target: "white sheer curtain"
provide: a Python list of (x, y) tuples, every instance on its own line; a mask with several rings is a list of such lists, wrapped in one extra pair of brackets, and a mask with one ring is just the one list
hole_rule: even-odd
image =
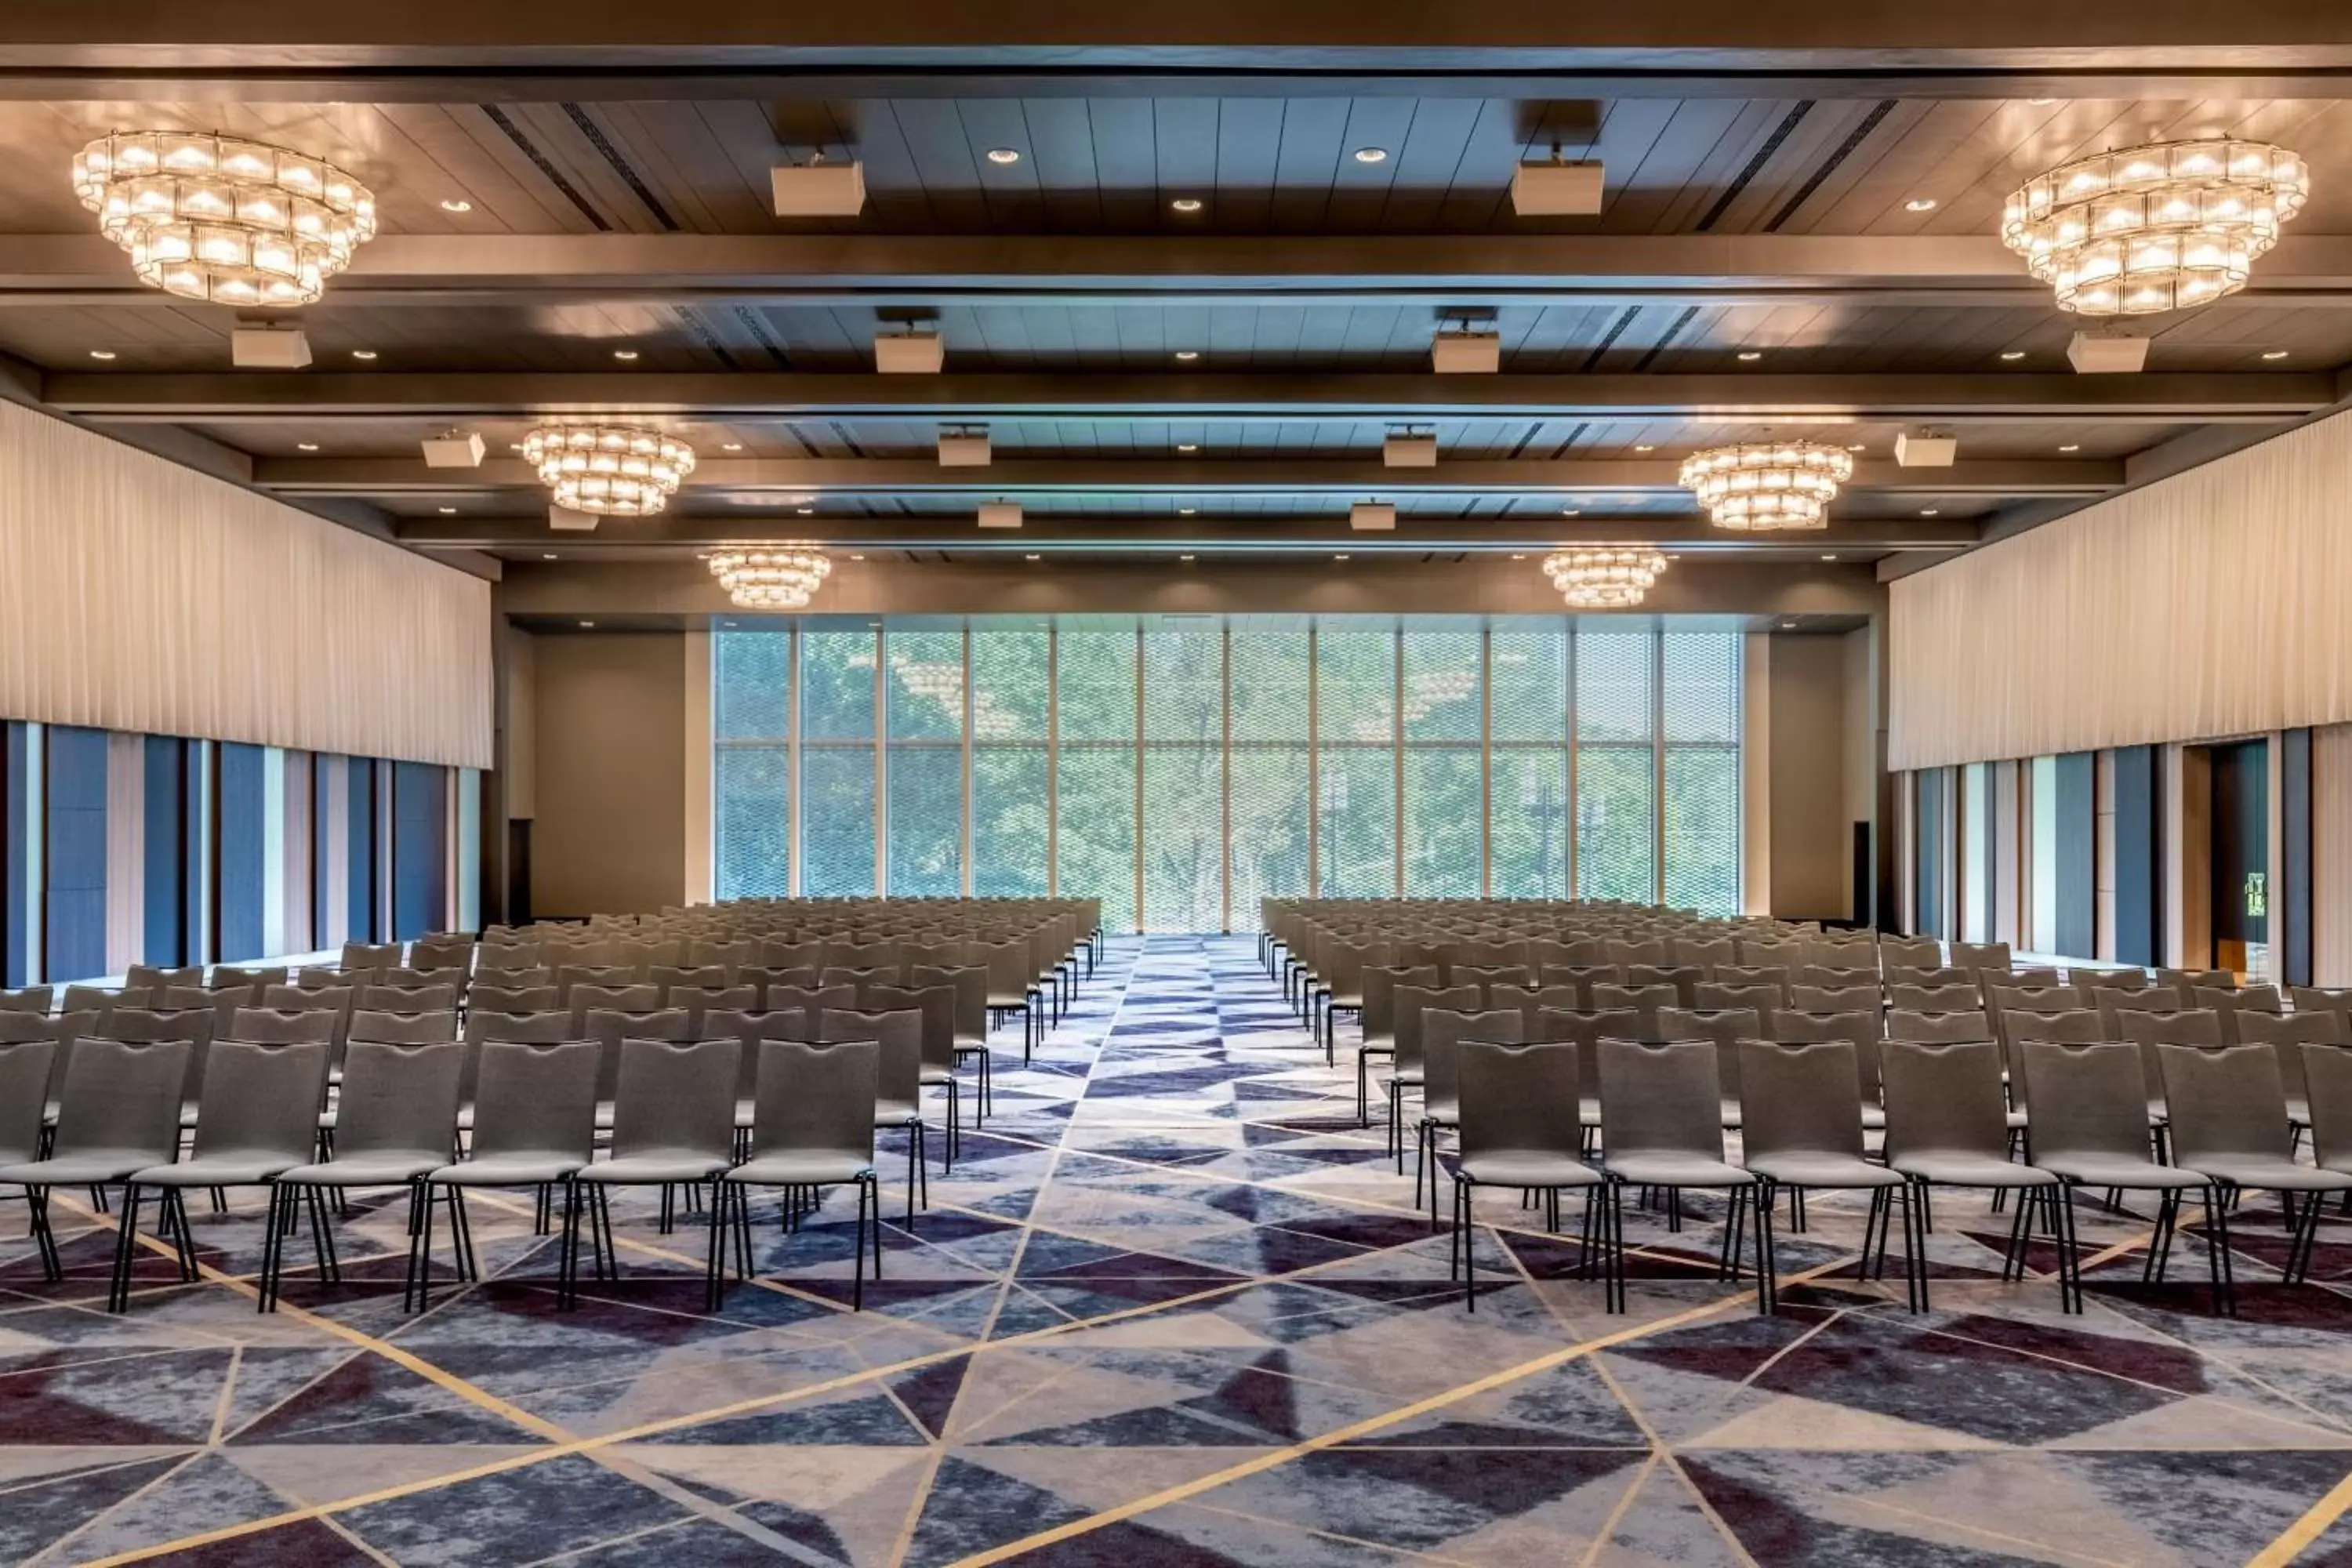
[(492, 762), (489, 584), (36, 412), (0, 403), (0, 716), (482, 768)]
[(2352, 640), (2345, 623), (2352, 595), (2352, 415), (2339, 415), (1891, 584), (1890, 767), (1900, 770), (2132, 744), (2236, 735), (2352, 719)]

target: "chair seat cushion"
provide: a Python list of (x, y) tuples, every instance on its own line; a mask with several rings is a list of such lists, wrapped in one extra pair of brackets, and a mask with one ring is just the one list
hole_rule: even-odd
[(404, 1184), (417, 1180), (447, 1163), (446, 1152), (379, 1151), (341, 1155), (327, 1163), (299, 1167), (280, 1173), (277, 1180), (284, 1184), (347, 1187)]
[(563, 1181), (580, 1171), (586, 1162), (577, 1157), (553, 1153), (509, 1153), (484, 1155), (440, 1166), (425, 1178), (434, 1184), (469, 1186), (535, 1185)]
[(958, 1080), (952, 1068), (944, 1066), (927, 1066), (920, 1070), (919, 1080), (924, 1087), (946, 1087), (956, 1084)]
[(1969, 1151), (1926, 1150), (1910, 1152), (1890, 1162), (1894, 1168), (1907, 1175), (1919, 1177), (1932, 1183), (1959, 1186), (2011, 1188), (2051, 1185), (2056, 1178), (2045, 1170)]
[(1621, 1181), (1637, 1185), (1699, 1188), (1741, 1186), (1751, 1184), (1754, 1179), (1746, 1170), (1702, 1155), (1669, 1151), (1652, 1152), (1632, 1151), (1620, 1157), (1612, 1153), (1604, 1160), (1608, 1174)]
[(36, 1186), (105, 1184), (121, 1181), (159, 1163), (155, 1150), (91, 1150), (47, 1160), (0, 1167), (0, 1185), (29, 1185)]
[(1596, 1185), (1603, 1180), (1600, 1173), (1573, 1156), (1545, 1150), (1506, 1150), (1482, 1152), (1461, 1160), (1458, 1169), (1463, 1176), (1475, 1184), (1505, 1187), (1548, 1187)]
[(1459, 1109), (1458, 1100), (1436, 1100), (1424, 1102), (1423, 1121), (1447, 1127), (1459, 1126)]
[(985, 1052), (989, 1047), (983, 1036), (957, 1031), (954, 1036), (954, 1048), (960, 1054), (968, 1052), (976, 1053)]
[(152, 1165), (130, 1178), (140, 1185), (188, 1187), (248, 1185), (265, 1183), (301, 1163), (299, 1158), (268, 1151), (228, 1151), (179, 1163)]
[(2086, 1186), (2144, 1190), (2195, 1188), (2208, 1184), (2203, 1173), (2123, 1156), (2090, 1153), (2042, 1160), (2042, 1167)]
[(987, 1005), (992, 1008), (1018, 1009), (1025, 1009), (1027, 995), (991, 992), (987, 997)]
[(1830, 1151), (1787, 1151), (1748, 1159), (1747, 1167), (1758, 1176), (1783, 1184), (1811, 1188), (1871, 1188), (1902, 1185), (1906, 1177), (1885, 1167), (1841, 1152)]
[(876, 1105), (876, 1127), (902, 1127), (910, 1125), (922, 1120), (920, 1106), (915, 1102), (881, 1100)]
[[(2305, 1166), (2281, 1157), (2255, 1155), (2208, 1156), (2200, 1157), (2196, 1168), (2206, 1175), (2242, 1187), (2275, 1191), (2336, 1191), (2352, 1188), (2352, 1173)], [(11, 1179), (4, 1172), (0, 1172), (0, 1182)]]
[(823, 1185), (854, 1182), (873, 1174), (871, 1157), (860, 1151), (779, 1151), (761, 1154), (727, 1173), (724, 1179), (732, 1183), (763, 1185)]
[(683, 1149), (643, 1151), (590, 1165), (579, 1171), (575, 1179), (608, 1184), (653, 1184), (704, 1182), (729, 1167), (730, 1157)]

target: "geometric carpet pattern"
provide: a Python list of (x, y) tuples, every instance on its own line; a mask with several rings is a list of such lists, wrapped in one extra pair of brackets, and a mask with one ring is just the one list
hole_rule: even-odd
[(1680, 1217), (1629, 1208), (1630, 1310), (1608, 1316), (1570, 1237), (1552, 1237), (1512, 1193), (1481, 1193), (1474, 1240), (1483, 1287), (1473, 1315), (1447, 1279), (1447, 1245), (1355, 1109), (1349, 1029), (1328, 1068), (1240, 938), (1123, 938), (1029, 1068), (1000, 1051), (994, 1112), (904, 1227), (901, 1151), (886, 1145), (884, 1277), (849, 1310), (853, 1197), (839, 1194), (792, 1236), (755, 1207), (758, 1277), (704, 1311), (698, 1228), (661, 1234), (650, 1194), (614, 1197), (620, 1278), (583, 1280), (577, 1311), (555, 1310), (551, 1248), (523, 1204), (480, 1193), (471, 1209), (483, 1279), (441, 1285), (423, 1315), (401, 1310), (403, 1205), (366, 1194), (340, 1225), (343, 1283), (290, 1266), (279, 1312), (254, 1310), (261, 1210), (249, 1192), (218, 1217), (190, 1205), (205, 1276), (184, 1286), (161, 1249), (142, 1249), (128, 1315), (102, 1311), (113, 1228), (76, 1197), (56, 1203), (68, 1279), (46, 1286), (11, 1198), (0, 1220), (0, 1562), (340, 1564), (2063, 1564), (2352, 1563), (2352, 1219), (2327, 1225), (2308, 1286), (2276, 1283), (2284, 1232), (2259, 1197), (2232, 1220), (2243, 1315), (2208, 1315), (2201, 1230), (2184, 1219), (2170, 1286), (2138, 1283), (2146, 1215), (2083, 1205), (2087, 1311), (2063, 1316), (2046, 1246), (2022, 1286), (1998, 1278), (2008, 1223), (1972, 1194), (1937, 1199), (1932, 1313), (1903, 1311), (1900, 1284), (1853, 1280), (1860, 1203), (1816, 1194), (1805, 1233), (1781, 1235), (1781, 1313), (1758, 1318), (1751, 1289), (1715, 1278), (1721, 1207), (1693, 1195)]

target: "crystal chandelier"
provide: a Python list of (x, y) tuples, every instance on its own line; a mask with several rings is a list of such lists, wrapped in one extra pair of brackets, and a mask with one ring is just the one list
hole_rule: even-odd
[(604, 516), (643, 517), (659, 513), (696, 464), (696, 454), (688, 444), (656, 430), (625, 426), (551, 426), (531, 430), (520, 446), (524, 456), (552, 491), (557, 504), (574, 510)]
[(2298, 155), (2265, 142), (2210, 140), (2154, 143), (2102, 153), (2069, 163), (2034, 179), (2007, 198), (2002, 223), (2002, 241), (2024, 258), (2033, 276), (2053, 285), (2061, 309), (2092, 317), (2147, 314), (2206, 304), (2244, 288), (2253, 260), (2275, 245), (2281, 225), (2294, 216), (2308, 197), (2307, 169)]
[(1666, 568), (1665, 559), (1659, 552), (1644, 547), (1569, 547), (1548, 555), (1543, 568), (1570, 609), (1623, 609), (1638, 605)]
[(813, 544), (732, 545), (712, 552), (709, 559), (709, 570), (738, 607), (751, 610), (772, 611), (796, 609), (805, 606), (831, 571), (830, 561)]
[(259, 142), (218, 135), (154, 132), (110, 134), (88, 144), (73, 160), (74, 189), (84, 205), (100, 216), (102, 233), (128, 251), (141, 280), (181, 298), (237, 306), (293, 307), (318, 301), (327, 279), (348, 267), (355, 247), (376, 235), (375, 198), (349, 174), (321, 160)]
[(1827, 526), (1826, 507), (1853, 472), (1853, 456), (1843, 448), (1808, 441), (1743, 444), (1699, 451), (1685, 461), (1678, 481), (1694, 493), (1716, 527), (1739, 531), (1822, 529)]

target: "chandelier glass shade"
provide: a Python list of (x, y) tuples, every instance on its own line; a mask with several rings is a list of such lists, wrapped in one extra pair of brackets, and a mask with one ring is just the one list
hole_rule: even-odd
[(607, 426), (551, 426), (531, 430), (521, 444), (522, 454), (552, 491), (556, 504), (583, 512), (604, 516), (643, 517), (658, 514), (696, 465), (696, 453), (688, 443), (653, 429)]
[(375, 197), (349, 174), (324, 160), (235, 137), (173, 132), (127, 132), (104, 136), (86, 145), (73, 161), (74, 190), (85, 207), (99, 215), (102, 233), (127, 251), (141, 280), (180, 298), (244, 307), (296, 307), (318, 301), (329, 279), (347, 268), (357, 247), (376, 235)]
[(1678, 482), (1693, 492), (1715, 526), (1735, 531), (1818, 530), (1827, 527), (1827, 506), (1853, 471), (1852, 454), (1843, 448), (1809, 441), (1748, 443), (1698, 451), (1684, 462)]
[(2299, 155), (2266, 142), (2207, 140), (2153, 143), (2096, 154), (2059, 166), (2012, 193), (2005, 204), (2001, 237), (2037, 278), (2052, 285), (2061, 309), (2088, 316), (2145, 315), (2209, 303), (2244, 288), (2253, 261), (2275, 244), (2281, 228), (2308, 199), (2308, 171)]
[(1667, 566), (1664, 555), (1647, 547), (1574, 547), (1554, 552), (1544, 559), (1544, 570), (1570, 609), (1623, 609), (1639, 605)]
[(777, 611), (805, 607), (831, 571), (831, 563), (814, 544), (788, 544), (729, 546), (712, 552), (708, 562), (711, 573), (737, 606), (749, 610)]

